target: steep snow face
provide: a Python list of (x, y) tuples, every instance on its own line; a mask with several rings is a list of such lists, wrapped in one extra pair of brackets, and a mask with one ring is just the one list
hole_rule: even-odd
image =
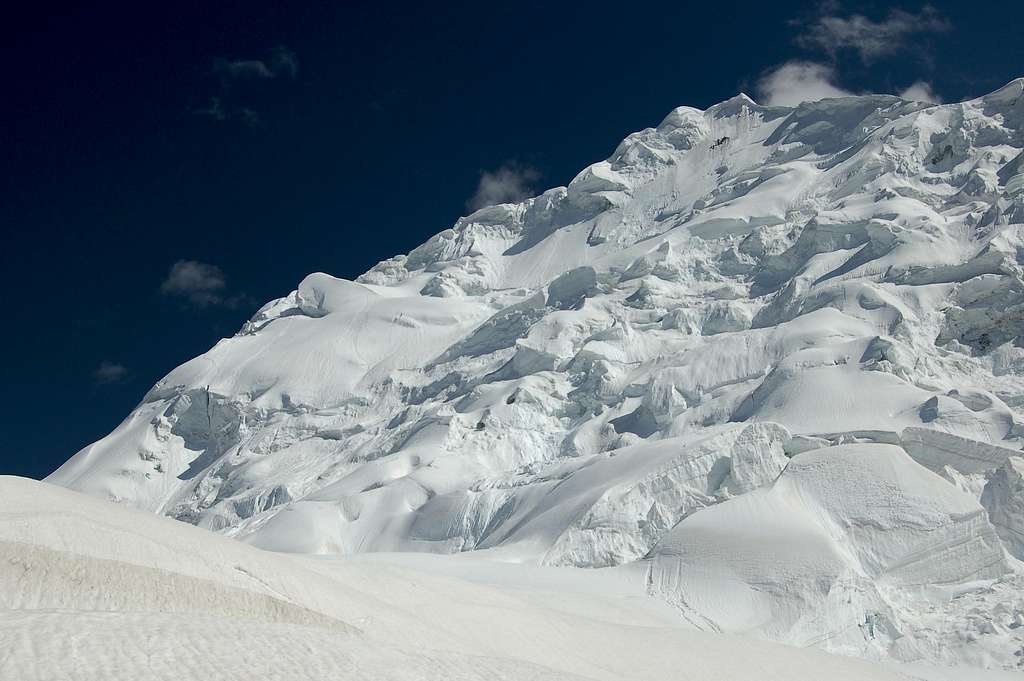
[[(828, 642), (828, 648), (850, 654), (955, 663), (967, 660), (982, 666), (1015, 666), (1024, 635), (1017, 631), (1016, 618), (1024, 604), (1020, 578), (1008, 577), (1003, 549), (978, 500), (914, 462), (900, 447), (884, 444), (849, 444), (797, 454), (775, 483), (686, 518), (665, 535), (646, 561), (650, 590), (676, 605), (688, 619), (706, 629), (756, 632), (803, 647)], [(920, 623), (937, 602), (949, 601), (961, 585), (984, 581), (993, 594), (973, 609), (991, 629), (961, 632), (966, 612), (955, 613), (924, 628)], [(976, 635), (975, 645), (964, 645), (965, 633)], [(1009, 600), (1005, 614), (998, 607), (1000, 597)]]
[[(659, 125), (628, 136), (607, 160), (586, 168), (569, 184), (523, 202), (482, 208), (408, 254), (386, 260), (353, 282), (313, 273), (290, 295), (265, 305), (238, 334), (164, 377), (111, 435), (77, 453), (49, 481), (199, 525), (265, 548), (302, 553), (420, 552), (453, 553), (481, 549), (503, 560), (594, 568), (634, 563), (698, 520), (727, 519), (745, 504), (796, 504), (776, 489), (797, 479), (790, 456), (813, 452), (834, 504), (826, 510), (833, 526), (810, 521), (804, 500), (794, 518), (779, 517), (779, 533), (798, 538), (822, 584), (850, 578), (867, 590), (859, 602), (912, 642), (920, 619), (901, 610), (909, 594), (930, 586), (1001, 578), (1018, 569), (997, 536), (1018, 556), (1019, 498), (1010, 458), (1020, 449), (1024, 364), (1024, 80), (1014, 81), (988, 97), (935, 107), (882, 95), (825, 100), (791, 109), (759, 106), (743, 94), (704, 111), (681, 106)], [(813, 596), (800, 584), (750, 595), (757, 616), (723, 600), (724, 616), (700, 609), (716, 626), (862, 653), (847, 637), (823, 637), (839, 618), (863, 620), (852, 604)], [(894, 546), (904, 546), (926, 515), (936, 532), (992, 560), (972, 574), (947, 545), (923, 543), (912, 564), (949, 563), (948, 570), (898, 571)], [(861, 522), (848, 504), (882, 502), (850, 487), (878, 484), (890, 494), (915, 499), (869, 532), (838, 531), (833, 525)], [(846, 476), (851, 454), (831, 444), (883, 443), (907, 452), (894, 479), (883, 465)], [(887, 634), (866, 647), (908, 658), (915, 650)], [(657, 554), (657, 565), (679, 559), (672, 551)], [(719, 550), (723, 565), (740, 558)]]
[(1008, 457), (1002, 466), (990, 476), (981, 496), (981, 502), (986, 509), (998, 535), (1003, 539), (1009, 552), (1019, 559), (1024, 559), (1024, 458), (1017, 456)]

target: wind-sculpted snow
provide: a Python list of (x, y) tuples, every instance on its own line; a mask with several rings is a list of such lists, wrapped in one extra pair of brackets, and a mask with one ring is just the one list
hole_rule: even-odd
[[(882, 95), (831, 99), (790, 108), (760, 106), (742, 94), (704, 111), (681, 106), (660, 124), (626, 137), (609, 158), (537, 198), (479, 209), (410, 253), (385, 260), (353, 282), (313, 273), (285, 298), (266, 304), (238, 334), (168, 374), (111, 435), (77, 454), (49, 478), (53, 482), (199, 525), (264, 548), (318, 554), (406, 551), (454, 553), (483, 549), (503, 560), (584, 567), (660, 565), (658, 593), (713, 626), (859, 654), (925, 658), (941, 646), (943, 659), (1013, 666), (1016, 651), (964, 630), (924, 625), (924, 602), (957, 611), (960, 589), (1006, 589), (1018, 571), (1021, 489), (1012, 453), (1021, 450), (1024, 353), (1024, 80), (1016, 80), (988, 97), (938, 107)], [(767, 516), (786, 549), (746, 555), (743, 541), (723, 541), (699, 567), (719, 579), (695, 606), (689, 564), (658, 548), (697, 525), (713, 548), (717, 523), (728, 529), (737, 511)], [(828, 491), (827, 524), (779, 488), (812, 489), (798, 474), (812, 458)], [(888, 507), (884, 520), (853, 508), (859, 503)], [(847, 475), (860, 455), (892, 463), (859, 468)], [(862, 451), (832, 446), (874, 442)], [(924, 526), (934, 542), (917, 542)]]
[(621, 573), (506, 564), (421, 554), (357, 556), (326, 559), (264, 552), (196, 528), (33, 481), (0, 476), (0, 678), (33, 681), (64, 679), (107, 681), (226, 679), (300, 681), (363, 679), (395, 681), (619, 681), (748, 681), (755, 678), (767, 681), (886, 681), (935, 680), (999, 681), (1007, 676), (960, 668), (952, 670), (885, 665), (695, 630), (663, 603), (643, 596), (643, 582)]
[[(650, 589), (678, 607), (696, 625), (712, 630), (759, 632), (801, 647), (826, 643), (831, 650), (867, 656), (889, 655), (908, 660), (923, 659), (953, 663), (966, 658), (983, 665), (1014, 666), (1024, 639), (1015, 622), (1024, 600), (1019, 577), (1011, 577), (1004, 551), (979, 502), (970, 495), (918, 465), (899, 447), (883, 444), (849, 444), (797, 454), (774, 484), (686, 518), (662, 538), (647, 560)], [(992, 630), (966, 652), (960, 632), (954, 631), (965, 612), (925, 629), (918, 624), (935, 600), (948, 600), (958, 585), (994, 581), (1001, 596), (1017, 600), (1002, 617), (990, 613), (996, 603), (987, 603)]]

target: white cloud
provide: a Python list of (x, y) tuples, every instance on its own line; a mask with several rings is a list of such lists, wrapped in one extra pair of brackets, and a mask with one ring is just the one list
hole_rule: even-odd
[(467, 203), (467, 207), (474, 211), (483, 207), (503, 203), (518, 202), (533, 195), (531, 184), (540, 178), (540, 173), (534, 168), (520, 166), (514, 163), (509, 163), (494, 171), (485, 171), (481, 175), (477, 190), (474, 195)]
[(226, 287), (226, 278), (223, 272), (217, 266), (192, 260), (179, 260), (173, 264), (166, 278), (159, 287), (162, 294), (181, 297), (198, 307), (203, 307), (224, 303), (223, 292)]
[(942, 104), (942, 99), (934, 92), (932, 84), (919, 80), (898, 94), (900, 97), (907, 100), (925, 102), (935, 104)]
[(93, 372), (93, 378), (96, 383), (102, 385), (112, 384), (120, 382), (127, 378), (129, 372), (125, 366), (104, 359)]
[[(946, 32), (952, 28), (950, 22), (931, 6), (925, 5), (918, 14), (898, 9), (891, 9), (884, 20), (874, 21), (860, 14), (853, 14), (845, 17), (834, 14), (821, 14), (811, 21), (796, 41), (804, 47), (821, 49), (833, 57), (841, 50), (849, 49), (857, 52), (865, 64), (883, 56), (894, 54), (904, 49), (917, 47), (909, 36)], [(835, 12), (839, 9), (838, 3), (830, 3), (823, 10)]]
[(853, 93), (840, 87), (834, 83), (836, 75), (834, 68), (824, 64), (802, 61), (790, 61), (767, 73), (758, 81), (757, 88), (760, 100), (771, 106), (795, 106), (805, 101), (815, 101), (826, 98), (849, 96)]

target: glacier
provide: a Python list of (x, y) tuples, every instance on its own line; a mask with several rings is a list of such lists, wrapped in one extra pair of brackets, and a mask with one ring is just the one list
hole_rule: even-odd
[(198, 526), (263, 550), (323, 556), (370, 554), (469, 554), (492, 562), (615, 574), (639, 583), (689, 627), (869, 658), (1024, 669), (1024, 457), (1024, 78), (980, 98), (941, 106), (874, 94), (809, 102), (794, 108), (761, 106), (743, 94), (704, 110), (679, 106), (658, 125), (627, 136), (608, 159), (586, 168), (569, 183), (528, 200), (478, 209), (407, 254), (383, 261), (353, 281), (312, 273), (291, 293), (262, 307), (236, 335), (167, 374), (110, 435), (80, 451), (46, 479), (50, 483)]

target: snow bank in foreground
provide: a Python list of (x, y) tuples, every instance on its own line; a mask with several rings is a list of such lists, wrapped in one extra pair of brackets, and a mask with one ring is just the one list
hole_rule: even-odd
[[(22, 478), (0, 479), (0, 677), (26, 680), (77, 679), (117, 680), (280, 679), (494, 680), (667, 679), (710, 681), (890, 680), (933, 677), (930, 670), (907, 672), (854, 659), (685, 628), (665, 607), (642, 595), (642, 586), (607, 570), (566, 576), (566, 568), (527, 568), (452, 557), (388, 556), (342, 560), (321, 560), (267, 553), (201, 530)], [(962, 679), (996, 679), (1000, 677), (965, 670)]]

